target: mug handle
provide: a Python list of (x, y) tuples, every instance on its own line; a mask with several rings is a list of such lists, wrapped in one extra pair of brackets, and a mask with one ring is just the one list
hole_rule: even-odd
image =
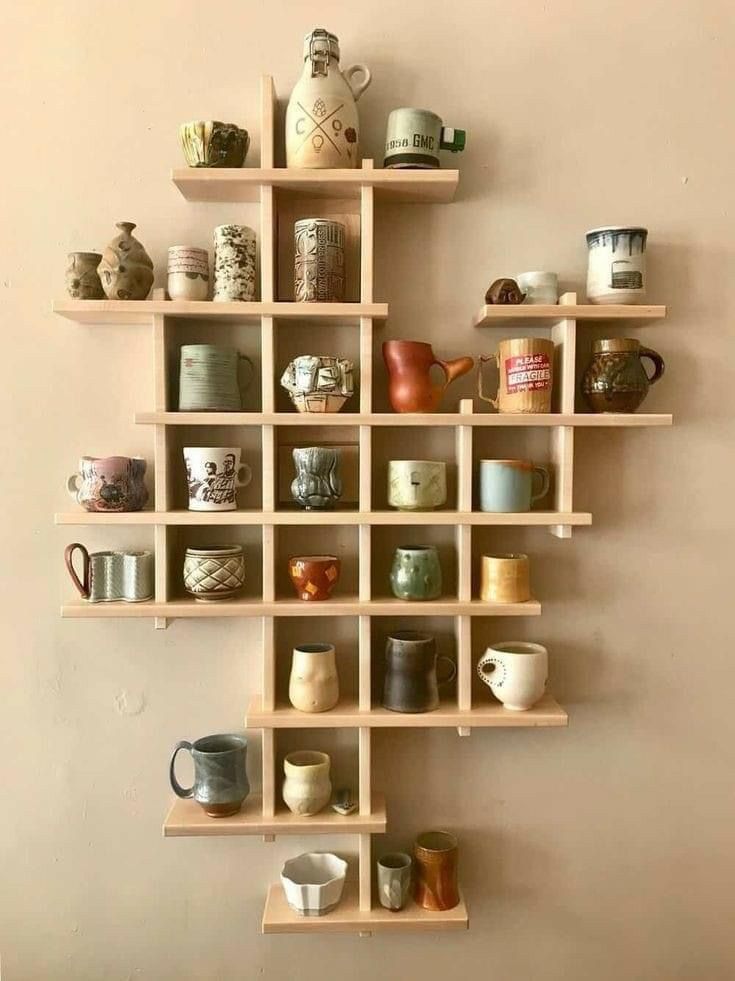
[[(90, 595), (90, 559), (89, 552), (83, 544), (79, 543), (72, 543), (66, 547), (64, 554), (65, 565), (71, 577), (73, 582), (83, 599), (89, 599)], [(73, 556), (76, 549), (81, 551), (83, 558), (83, 566), (82, 579), (81, 582), (73, 566)]]
[(654, 384), (664, 375), (665, 365), (664, 360), (657, 352), (650, 348), (642, 347), (639, 353), (639, 357), (649, 359), (654, 365), (654, 374), (648, 378), (650, 385)]
[(457, 672), (456, 664), (452, 658), (446, 655), (437, 655), (437, 664), (442, 661), (449, 664), (451, 669), (447, 677), (440, 680), (438, 678), (436, 683), (440, 686), (450, 683), (456, 678)]
[(78, 497), (77, 497), (80, 487), (79, 485), (82, 480), (81, 474), (75, 473), (67, 479), (67, 483), (66, 485), (68, 493), (73, 500), (78, 503)]
[[(365, 64), (357, 63), (346, 68), (342, 73), (352, 92), (355, 101), (358, 101), (360, 97), (370, 84), (372, 77), (371, 73)], [(362, 82), (354, 82), (352, 77), (356, 74), (361, 74), (365, 76)]]
[[(464, 150), (466, 141), (466, 131), (452, 127), (447, 127), (443, 126), (440, 133), (440, 149), (448, 150), (454, 153)], [(451, 134), (451, 139), (446, 138)]]
[(490, 403), (497, 411), (498, 407), (498, 392), (494, 398), (487, 396), (483, 393), (483, 374), (482, 367), (485, 362), (494, 362), (499, 369), (499, 358), (497, 353), (486, 356), (480, 355), (478, 361), (478, 395), (480, 399)]
[(242, 462), (237, 472), (237, 480), (236, 487), (246, 487), (252, 481), (252, 470), (250, 466)]
[[(480, 658), (477, 665), (477, 673), (480, 679), (489, 687), (492, 685), (492, 676), (497, 669), (504, 667), (496, 652), (488, 650)], [(484, 669), (491, 665), (493, 666), (493, 671), (488, 672)]]
[(177, 755), (180, 750), (185, 749), (191, 753), (193, 748), (191, 743), (187, 741), (179, 741), (175, 748), (170, 763), (169, 775), (171, 787), (179, 798), (188, 799), (193, 797), (194, 789), (194, 783), (190, 789), (183, 788), (179, 783), (175, 775), (175, 762)]
[(243, 354), (238, 354), (239, 362), (239, 367), (243, 361), (249, 366), (249, 374), (246, 381), (240, 382), (241, 388), (241, 405), (242, 403), (242, 394), (249, 386), (253, 380), (255, 373), (255, 368), (251, 359), (247, 356)]
[(541, 489), (536, 493), (531, 495), (531, 504), (547, 495), (550, 487), (550, 475), (547, 469), (539, 466), (533, 468), (533, 475), (539, 475), (541, 479)]

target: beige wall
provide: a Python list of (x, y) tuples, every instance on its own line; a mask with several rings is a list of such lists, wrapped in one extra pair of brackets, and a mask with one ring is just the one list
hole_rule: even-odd
[[(597, 981), (733, 978), (733, 754), (731, 585), (725, 578), (732, 550), (733, 323), (735, 316), (731, 99), (735, 21), (726, 1), (681, 2), (395, 2), (306, 4), (134, 2), (122, 4), (10, 4), (4, 16), (3, 113), (2, 331), (3, 586), (0, 925), (3, 979), (295, 979), (444, 977)], [(53, 528), (52, 513), (68, 505), (61, 485), (81, 453), (152, 453), (151, 432), (132, 423), (133, 412), (152, 406), (149, 332), (137, 327), (83, 328), (50, 315), (51, 299), (62, 295), (66, 252), (104, 245), (118, 219), (134, 219), (160, 273), (169, 243), (209, 244), (212, 225), (226, 219), (258, 222), (255, 209), (186, 204), (167, 177), (181, 163), (175, 129), (182, 119), (212, 116), (257, 126), (258, 75), (271, 71), (283, 97), (296, 79), (302, 34), (317, 22), (339, 33), (346, 63), (364, 59), (375, 75), (361, 106), (367, 154), (379, 155), (386, 113), (396, 105), (427, 105), (469, 132), (458, 202), (451, 207), (382, 209), (377, 234), (377, 297), (392, 303), (385, 336), (429, 338), (443, 355), (491, 352), (496, 336), (467, 327), (490, 279), (526, 268), (556, 268), (566, 287), (583, 289), (586, 228), (606, 222), (641, 222), (650, 228), (650, 299), (670, 304), (670, 320), (639, 335), (665, 355), (669, 370), (646, 407), (677, 414), (674, 430), (578, 433), (575, 504), (594, 513), (594, 526), (559, 542), (540, 529), (487, 534), (487, 543), (530, 550), (544, 615), (533, 623), (488, 622), (479, 642), (517, 634), (549, 645), (553, 690), (571, 713), (569, 730), (476, 732), (467, 740), (448, 730), (376, 733), (375, 782), (390, 798), (391, 844), (407, 844), (418, 828), (444, 824), (458, 830), (472, 922), (468, 935), (317, 939), (259, 936), (265, 885), (276, 878), (283, 858), (313, 844), (310, 840), (162, 840), (160, 826), (169, 798), (165, 767), (174, 740), (239, 726), (247, 697), (258, 688), (258, 624), (180, 621), (159, 633), (147, 622), (60, 621), (59, 602), (72, 594), (62, 572), (61, 549), (77, 534), (91, 547), (149, 542), (148, 533)], [(543, 458), (546, 440), (524, 434), (488, 444)], [(252, 774), (258, 773), (257, 733), (253, 733)]]

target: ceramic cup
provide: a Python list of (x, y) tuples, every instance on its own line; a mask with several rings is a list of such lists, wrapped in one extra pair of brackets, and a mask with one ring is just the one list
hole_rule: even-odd
[[(127, 602), (141, 602), (152, 598), (154, 592), (153, 553), (149, 551), (105, 551), (89, 553), (82, 543), (72, 543), (65, 550), (65, 565), (81, 597), (91, 603), (120, 601)], [(73, 561), (75, 551), (79, 551), (82, 556), (82, 574), (80, 578), (74, 568)]]
[(235, 124), (218, 121), (196, 120), (180, 124), (179, 129), (179, 138), (187, 164), (191, 167), (202, 168), (242, 168), (249, 146), (250, 140), (248, 132)]
[(524, 711), (533, 707), (544, 694), (548, 677), (548, 654), (546, 648), (538, 644), (516, 641), (492, 644), (478, 661), (477, 670), (479, 676), (506, 709), (517, 711)]
[(312, 816), (320, 812), (326, 805), (331, 797), (332, 787), (330, 777), (330, 757), (326, 753), (315, 751), (297, 751), (288, 754), (284, 759), (284, 768), (285, 778), (282, 790), (283, 800), (293, 813), (302, 816)]
[(334, 645), (329, 644), (304, 644), (293, 649), (289, 685), (289, 702), (299, 711), (310, 713), (317, 713), (331, 710), (339, 701), (339, 683), (336, 665)]
[(405, 853), (391, 853), (381, 857), (377, 862), (377, 881), (379, 901), (384, 908), (394, 911), (398, 911), (404, 908), (410, 893), (411, 883), (412, 861), (411, 856)]
[(454, 835), (444, 831), (428, 831), (418, 835), (414, 848), (414, 898), (417, 904), (426, 909), (437, 911), (451, 909), (458, 905), (460, 899), (457, 880), (458, 856), (458, 842)]
[(247, 226), (228, 224), (219, 226), (214, 231), (214, 284), (213, 301), (218, 302), (253, 302), (256, 297), (256, 233)]
[(69, 265), (66, 270), (66, 285), (69, 296), (75, 299), (105, 299), (105, 293), (97, 269), (102, 259), (102, 254), (91, 252), (73, 252), (68, 254)]
[(294, 299), (298, 302), (340, 302), (344, 300), (345, 286), (345, 226), (338, 222), (322, 218), (305, 218), (294, 223)]
[(420, 601), (436, 599), (442, 595), (442, 575), (438, 552), (435, 546), (400, 546), (396, 549), (390, 576), (391, 591), (397, 598), (409, 601)]
[(142, 510), (148, 499), (148, 492), (144, 482), (146, 462), (143, 458), (135, 457), (114, 456), (98, 458), (85, 456), (80, 459), (78, 472), (70, 476), (67, 481), (67, 490), (70, 496), (88, 512), (130, 512)]
[[(387, 636), (385, 655), (385, 670), (382, 705), (386, 708), (395, 712), (418, 713), (433, 711), (440, 706), (439, 687), (452, 682), (456, 676), (456, 666), (453, 660), (445, 655), (437, 655), (435, 637), (412, 630), (399, 630)], [(437, 666), (440, 662), (446, 667), (445, 677), (438, 679)]]
[(207, 602), (233, 599), (245, 584), (245, 565), (243, 548), (239, 545), (232, 546), (188, 547), (185, 554), (183, 573), (185, 589), (198, 601)]
[(519, 603), (531, 600), (529, 566), (528, 555), (507, 553), (505, 554), (483, 555), (481, 559), (481, 574), (480, 597), (484, 602), (501, 603)]
[(416, 169), (434, 169), (440, 167), (439, 150), (448, 150), (454, 153), (463, 151), (466, 141), (466, 131), (444, 126), (440, 117), (429, 110), (403, 107), (392, 111), (388, 118), (383, 168)]
[(209, 288), (209, 259), (207, 250), (188, 246), (173, 246), (168, 248), (167, 279), (167, 290), (170, 300), (202, 301), (207, 299)]
[(537, 305), (541, 304), (554, 305), (558, 303), (558, 278), (556, 273), (539, 271), (521, 273), (516, 276), (516, 280), (520, 289), (525, 295), (525, 305)]
[[(182, 345), (180, 357), (179, 396), (179, 411), (193, 412), (210, 411), (242, 411), (242, 395), (252, 379), (255, 367), (250, 359), (233, 349), (207, 344)], [(249, 371), (248, 378), (242, 383), (239, 377), (239, 369), (242, 364), (247, 364)]]
[[(550, 339), (517, 337), (499, 342), (497, 354), (479, 357), (478, 378), (478, 395), (481, 400), (488, 402), (500, 413), (551, 413), (553, 382), (554, 344)], [(494, 361), (498, 370), (498, 388), (496, 397), (485, 396), (483, 389), (483, 364)]]
[(415, 511), (431, 510), (444, 506), (447, 498), (446, 463), (439, 461), (403, 460), (390, 460), (388, 466), (388, 505), (400, 510)]
[[(544, 497), (548, 492), (550, 484), (549, 472), (543, 467), (534, 466), (531, 462), (518, 460), (480, 460), (480, 510), (487, 512), (517, 513), (530, 511), (532, 503)], [(533, 486), (534, 477), (538, 478), (539, 482), (534, 492)]]
[(588, 250), (587, 296), (590, 302), (596, 304), (632, 304), (644, 302), (646, 293), (645, 271), (645, 258), (648, 229), (634, 226), (605, 226), (588, 231), (586, 235)]
[(332, 555), (306, 555), (290, 557), (288, 569), (289, 574), (299, 599), (306, 601), (320, 601), (329, 599), (331, 593), (339, 578), (341, 567), (340, 559)]
[(352, 361), (343, 358), (328, 356), (302, 355), (290, 362), (282, 375), (280, 383), (288, 392), (293, 403), (300, 413), (338, 413), (353, 393), (354, 387), (353, 377), (354, 365)]
[(183, 451), (188, 487), (188, 510), (199, 511), (229, 511), (237, 509), (237, 489), (248, 485), (252, 478), (252, 471), (248, 465), (241, 462), (241, 449), (237, 447), (185, 447)]
[[(169, 775), (172, 788), (178, 797), (196, 800), (208, 816), (215, 818), (224, 817), (237, 813), (250, 792), (246, 765), (247, 739), (238, 736), (225, 734), (203, 737), (192, 743), (185, 741), (178, 742), (171, 758)], [(175, 759), (182, 748), (191, 753), (194, 764), (194, 781), (192, 787), (187, 789), (180, 785), (175, 774)]]
[(291, 493), (294, 500), (306, 510), (325, 510), (333, 507), (341, 497), (343, 486), (339, 471), (341, 454), (339, 449), (330, 447), (301, 447), (293, 449), (292, 454), (296, 475), (291, 485)]

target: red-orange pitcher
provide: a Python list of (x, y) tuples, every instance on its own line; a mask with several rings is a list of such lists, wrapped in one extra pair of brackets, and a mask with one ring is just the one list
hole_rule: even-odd
[[(436, 410), (449, 384), (472, 369), (474, 363), (471, 357), (462, 357), (446, 362), (436, 358), (430, 344), (424, 342), (393, 340), (384, 342), (382, 347), (384, 360), (389, 374), (389, 400), (394, 411), (400, 413), (430, 413)], [(430, 369), (437, 364), (445, 374), (444, 384), (437, 384), (431, 379)]]

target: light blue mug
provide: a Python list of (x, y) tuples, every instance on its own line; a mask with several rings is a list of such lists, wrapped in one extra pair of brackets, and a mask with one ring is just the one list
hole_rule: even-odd
[[(480, 509), (485, 512), (526, 512), (531, 510), (532, 503), (546, 495), (550, 485), (550, 476), (546, 469), (521, 460), (480, 460)], [(534, 491), (534, 477), (539, 478), (538, 489)]]

